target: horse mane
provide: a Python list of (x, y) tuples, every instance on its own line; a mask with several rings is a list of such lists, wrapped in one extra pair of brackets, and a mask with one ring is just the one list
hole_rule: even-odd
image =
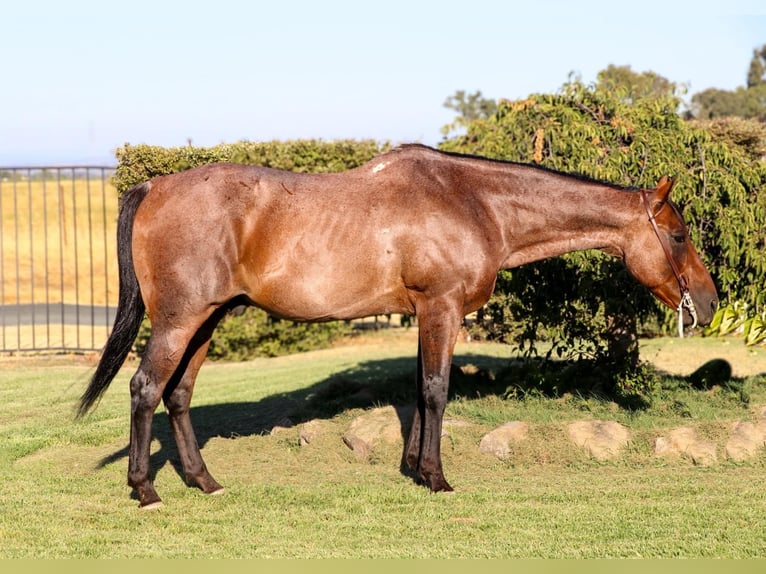
[(399, 145), (392, 150), (393, 153), (411, 151), (421, 151), (424, 153), (428, 153), (460, 159), (511, 166), (518, 166), (569, 178), (573, 178), (582, 182), (609, 187), (617, 190), (635, 192), (640, 191), (640, 188), (633, 186), (626, 186), (609, 181), (595, 178), (576, 172), (567, 172), (534, 163), (520, 162), (493, 158), (472, 154), (448, 151), (442, 150), (418, 143), (406, 143)]

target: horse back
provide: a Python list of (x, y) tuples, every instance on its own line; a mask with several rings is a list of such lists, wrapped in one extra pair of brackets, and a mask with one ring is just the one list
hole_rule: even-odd
[(427, 291), (430, 297), (458, 288), (470, 292), (469, 299), (485, 297), (487, 276), (493, 281), (497, 268), (486, 270), (488, 244), (486, 231), (470, 215), (476, 200), (458, 190), (448, 173), (429, 170), (412, 162), (399, 162), (385, 155), (357, 169), (337, 174), (302, 174), (234, 164), (215, 164), (152, 180), (152, 188), (135, 219), (134, 244), (162, 246), (145, 266), (145, 276), (151, 269), (166, 268), (198, 278), (196, 290), (217, 301), (242, 295), (274, 315), (297, 320), (347, 319), (373, 314), (415, 312), (416, 298)]

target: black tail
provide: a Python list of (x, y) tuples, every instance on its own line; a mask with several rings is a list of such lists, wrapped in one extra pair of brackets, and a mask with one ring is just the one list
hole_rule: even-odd
[(133, 264), (132, 247), (132, 228), (136, 211), (151, 187), (147, 181), (128, 190), (121, 199), (117, 230), (118, 265), (119, 271), (119, 301), (112, 332), (107, 341), (95, 373), (88, 387), (81, 397), (78, 412), (78, 417), (84, 416), (106, 390), (124, 362), (138, 333), (144, 314), (145, 309)]

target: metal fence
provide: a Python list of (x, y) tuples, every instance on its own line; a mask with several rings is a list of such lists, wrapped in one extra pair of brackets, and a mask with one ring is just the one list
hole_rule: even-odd
[(66, 167), (0, 167), (0, 352), (58, 351), (69, 352), (93, 351), (101, 349), (109, 333), (117, 301), (116, 222), (118, 203), (117, 194), (110, 183), (113, 167), (70, 166)]

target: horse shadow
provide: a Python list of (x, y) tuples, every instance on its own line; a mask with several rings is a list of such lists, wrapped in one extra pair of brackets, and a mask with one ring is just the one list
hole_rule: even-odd
[[(292, 425), (296, 426), (314, 419), (330, 419), (348, 410), (388, 406), (393, 406), (399, 419), (401, 434), (405, 445), (409, 433), (413, 408), (416, 402), (416, 362), (414, 357), (373, 360), (331, 375), (309, 387), (263, 397), (259, 400), (192, 406), (190, 413), (199, 445), (202, 449), (212, 438), (233, 438), (268, 435), (276, 426)], [(509, 371), (509, 359), (466, 354), (455, 356), (451, 372), (449, 398), (462, 397), (479, 398), (492, 395), (506, 398), (509, 388), (508, 376), (502, 376)], [(731, 365), (723, 359), (715, 359), (704, 364), (688, 376), (675, 378), (678, 384), (702, 391), (717, 386), (736, 392), (742, 385), (743, 379), (733, 377)], [(153, 481), (157, 471), (168, 463), (181, 478), (185, 478), (167, 416), (154, 416), (152, 432), (160, 446), (150, 457), (151, 477)], [(128, 456), (128, 445), (99, 461), (98, 467), (102, 467)], [(416, 482), (415, 474), (402, 462), (399, 472)], [(633, 408), (626, 403), (625, 408)]]
[[(331, 375), (309, 387), (267, 396), (255, 401), (232, 402), (191, 407), (190, 414), (199, 446), (203, 448), (213, 438), (235, 438), (267, 435), (277, 426), (291, 425), (296, 426), (314, 419), (328, 419), (352, 409), (393, 406), (399, 419), (401, 434), (405, 443), (411, 426), (413, 409), (416, 402), (416, 359), (412, 357), (371, 360)], [(460, 396), (479, 397), (490, 395), (502, 396), (508, 385), (493, 376), (508, 364), (508, 359), (471, 355), (455, 355), (451, 369), (449, 399)], [(168, 418), (158, 410), (153, 420), (152, 433), (159, 445), (150, 456), (151, 477), (153, 481), (157, 471), (168, 463), (183, 480), (184, 474)], [(99, 468), (128, 457), (129, 445), (121, 449), (101, 459), (98, 464)], [(401, 473), (415, 480), (413, 473), (402, 463)]]

